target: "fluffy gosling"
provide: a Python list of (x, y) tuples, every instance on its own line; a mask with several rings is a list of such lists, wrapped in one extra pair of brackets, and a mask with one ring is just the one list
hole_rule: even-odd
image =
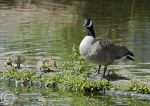
[(57, 70), (56, 60), (54, 59), (53, 59), (48, 58), (44, 59), (40, 62), (39, 67), (39, 69), (45, 73), (47, 72), (54, 71), (56, 68)]
[(8, 59), (7, 64), (8, 65), (12, 66), (17, 65), (15, 68), (20, 69), (20, 67), (21, 69), (20, 64), (23, 64), (25, 62), (25, 58), (24, 55), (20, 54), (13, 54), (15, 55), (11, 55)]

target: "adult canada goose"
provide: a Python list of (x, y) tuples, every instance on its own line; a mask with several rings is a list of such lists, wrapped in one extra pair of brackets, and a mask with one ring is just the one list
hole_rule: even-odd
[(25, 61), (25, 58), (23, 54), (15, 54), (13, 55), (12, 55), (8, 58), (7, 65), (14, 66), (12, 65), (17, 65), (16, 69), (17, 68), (18, 69), (22, 68), (20, 66), (21, 63), (22, 65)]
[(117, 45), (109, 41), (106, 41), (101, 39), (97, 39), (95, 38), (95, 34), (93, 26), (93, 23), (91, 19), (86, 19), (84, 23), (84, 26), (87, 28), (88, 32), (85, 38), (81, 41), (79, 49), (80, 51), (81, 56), (87, 60), (88, 61), (92, 63), (100, 65), (99, 66), (99, 70), (98, 68), (97, 74), (100, 74), (100, 71), (101, 65), (104, 65), (104, 68), (103, 77), (105, 77), (106, 69), (107, 71), (107, 66), (111, 64), (112, 62), (113, 64), (113, 61), (117, 59), (121, 59), (123, 57), (128, 58), (126, 59), (133, 60), (134, 62), (133, 56), (134, 58), (134, 54), (130, 51), (125, 46)]
[(46, 59), (42, 59), (38, 64), (39, 69), (45, 73), (47, 72), (54, 71), (54, 69), (57, 69), (56, 60), (55, 59), (45, 58)]

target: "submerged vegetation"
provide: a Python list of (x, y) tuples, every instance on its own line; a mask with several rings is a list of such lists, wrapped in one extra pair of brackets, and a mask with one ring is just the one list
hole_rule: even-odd
[(123, 91), (139, 93), (150, 94), (150, 89), (147, 84), (142, 83), (138, 81), (129, 81), (132, 83), (128, 86), (123, 88), (123, 87), (113, 85), (113, 84), (110, 83), (112, 82), (105, 79), (99, 80), (95, 80), (88, 77), (88, 73), (90, 73), (92, 67), (85, 62), (83, 58), (80, 57), (79, 51), (77, 46), (73, 46), (72, 53), (73, 54), (69, 56), (69, 61), (64, 63), (62, 66), (62, 70), (54, 73), (51, 73), (47, 75), (41, 77), (36, 71), (36, 70), (27, 69), (15, 70), (9, 70), (5, 71), (0, 75), (7, 78), (12, 78), (18, 81), (19, 80), (23, 82), (31, 82), (33, 86), (33, 82), (35, 81), (42, 82), (44, 87), (45, 86), (55, 88), (56, 86), (62, 90), (73, 91), (81, 91), (94, 92), (98, 92), (102, 91), (103, 92), (106, 90), (119, 90)]

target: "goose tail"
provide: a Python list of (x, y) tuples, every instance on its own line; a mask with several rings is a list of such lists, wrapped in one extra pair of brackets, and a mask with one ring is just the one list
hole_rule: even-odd
[(130, 56), (126, 56), (126, 59), (134, 61), (136, 60), (134, 58)]
[(126, 57), (124, 58), (130, 60), (135, 61), (134, 56), (134, 54), (125, 47), (123, 46), (117, 46), (118, 50), (118, 55), (117, 53), (116, 59), (120, 59), (124, 57)]
[(130, 60), (135, 61), (134, 56), (134, 55), (131, 51), (127, 51), (126, 55), (126, 59)]

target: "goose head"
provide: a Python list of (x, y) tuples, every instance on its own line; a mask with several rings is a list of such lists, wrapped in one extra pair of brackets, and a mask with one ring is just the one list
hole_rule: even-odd
[(93, 23), (91, 19), (85, 19), (84, 22), (83, 26), (87, 27), (88, 28), (93, 27)]
[(93, 36), (95, 39), (95, 33), (93, 27), (93, 23), (91, 19), (85, 19), (84, 22), (83, 26), (87, 28), (88, 30), (88, 36)]

